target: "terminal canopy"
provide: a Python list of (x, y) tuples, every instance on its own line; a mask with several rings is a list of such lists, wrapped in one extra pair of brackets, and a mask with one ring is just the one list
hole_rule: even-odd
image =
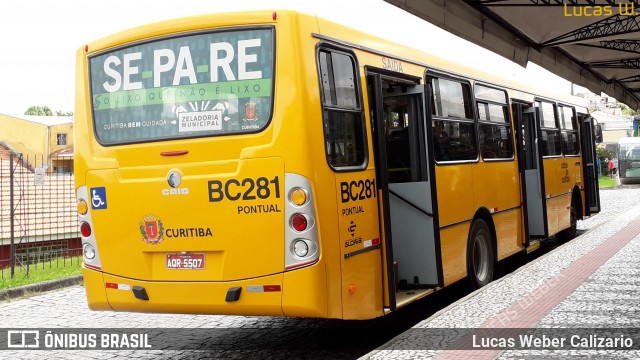
[(640, 13), (640, 0), (398, 0), (384, 0), (450, 32), (499, 54), (523, 66), (529, 61), (537, 64), (563, 78), (596, 93), (604, 92), (635, 109), (640, 108), (640, 18), (636, 13)]

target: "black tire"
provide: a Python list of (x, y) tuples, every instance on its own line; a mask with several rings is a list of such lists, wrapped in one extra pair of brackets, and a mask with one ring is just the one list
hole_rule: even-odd
[(478, 289), (490, 283), (493, 279), (495, 264), (495, 260), (491, 233), (486, 223), (479, 219), (474, 221), (471, 227), (468, 240), (467, 255), (467, 271), (469, 280), (474, 289)]
[(576, 237), (577, 233), (577, 207), (574, 201), (572, 201), (570, 209), (570, 227), (562, 231), (557, 235), (557, 239), (562, 243), (569, 241)]

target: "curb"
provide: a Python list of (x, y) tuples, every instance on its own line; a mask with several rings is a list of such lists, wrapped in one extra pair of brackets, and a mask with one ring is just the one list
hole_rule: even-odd
[(4, 290), (0, 290), (0, 301), (8, 300), (24, 296), (28, 294), (39, 293), (75, 285), (80, 284), (83, 280), (82, 274), (68, 277), (59, 279), (40, 282), (38, 283), (21, 286)]

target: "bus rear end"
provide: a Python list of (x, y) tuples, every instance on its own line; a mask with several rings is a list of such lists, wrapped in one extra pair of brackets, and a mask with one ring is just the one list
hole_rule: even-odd
[[(84, 254), (84, 275), (89, 307), (95, 310), (219, 314), (324, 316), (326, 308), (322, 267), (318, 266), (319, 251), (313, 194), (310, 182), (304, 176), (286, 173), (283, 156), (273, 145), (278, 137), (273, 125), (276, 63), (276, 27), (264, 13), (222, 18), (219, 24), (204, 16), (135, 29), (91, 44), (78, 51), (76, 111), (76, 179)], [(309, 301), (297, 304), (300, 312), (283, 310), (283, 288), (287, 280), (291, 284), (312, 282), (314, 286), (302, 285), (301, 292)], [(305, 276), (285, 276), (297, 271)]]

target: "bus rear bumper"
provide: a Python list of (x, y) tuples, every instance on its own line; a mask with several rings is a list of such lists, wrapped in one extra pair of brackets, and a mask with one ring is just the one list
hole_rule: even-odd
[[(115, 311), (161, 313), (279, 316), (327, 317), (326, 289), (324, 285), (324, 266), (317, 265), (285, 273), (231, 282), (198, 282), (144, 281), (121, 277), (86, 268), (82, 269), (89, 308), (98, 311)], [(240, 287), (238, 300), (229, 300), (227, 294)], [(140, 290), (137, 297), (133, 290), (143, 288), (148, 300), (140, 299)], [(285, 288), (289, 291), (286, 295)]]

